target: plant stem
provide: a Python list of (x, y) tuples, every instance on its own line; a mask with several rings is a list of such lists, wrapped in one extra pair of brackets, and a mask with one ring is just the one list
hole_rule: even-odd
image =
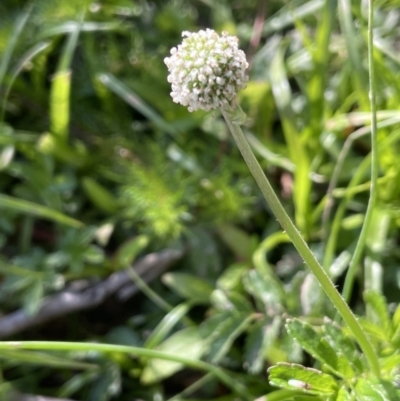
[(202, 361), (183, 357), (173, 354), (152, 349), (130, 346), (107, 344), (93, 343), (71, 342), (37, 341), (6, 341), (0, 342), (0, 350), (13, 350), (17, 349), (32, 350), (80, 351), (94, 351), (115, 353), (115, 352), (131, 354), (137, 356), (170, 361), (180, 363), (186, 366), (213, 374), (223, 383), (228, 387), (235, 391), (246, 401), (251, 401), (251, 398), (246, 389), (235, 378), (231, 378), (228, 373), (218, 367)]
[(370, 195), (363, 226), (346, 276), (343, 291), (343, 295), (346, 300), (349, 300), (352, 290), (356, 271), (363, 252), (370, 224), (372, 220), (374, 209), (377, 199), (378, 163), (377, 125), (375, 86), (375, 79), (373, 57), (373, 7), (372, 0), (368, 0), (368, 57), (369, 75), (370, 97), (371, 119), (371, 176)]
[(259, 187), (274, 214), (294, 245), (306, 264), (310, 269), (330, 299), (357, 340), (369, 363), (372, 370), (376, 376), (380, 376), (379, 362), (371, 343), (349, 307), (335, 287), (324, 270), (315, 257), (283, 207), (253, 153), (239, 125), (231, 121), (230, 114), (228, 110), (221, 109), (222, 113), (243, 157)]

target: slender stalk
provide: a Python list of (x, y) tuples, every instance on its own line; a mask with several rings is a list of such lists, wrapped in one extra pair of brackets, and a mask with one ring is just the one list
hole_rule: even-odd
[(373, 57), (373, 7), (372, 0), (368, 0), (368, 56), (370, 96), (371, 120), (371, 178), (370, 195), (364, 222), (346, 277), (343, 290), (343, 295), (346, 300), (350, 298), (357, 269), (360, 260), (363, 252), (368, 232), (377, 198), (378, 164), (377, 124), (375, 86), (375, 79)]
[(117, 352), (131, 354), (136, 356), (166, 360), (183, 364), (189, 367), (210, 373), (214, 375), (223, 383), (228, 387), (235, 391), (246, 401), (251, 401), (251, 398), (246, 389), (235, 378), (231, 378), (228, 373), (220, 368), (205, 362), (199, 360), (195, 360), (156, 350), (131, 346), (107, 344), (74, 342), (35, 341), (6, 341), (0, 343), (0, 350), (13, 350), (17, 349), (34, 350), (78, 351), (82, 351)]
[(380, 376), (379, 362), (371, 343), (349, 307), (335, 287), (324, 270), (315, 257), (288, 215), (282, 205), (254, 155), (239, 125), (231, 121), (229, 110), (221, 109), (222, 113), (243, 157), (267, 202), (284, 230), (297, 250), (320, 284), (357, 340), (367, 359), (373, 372), (376, 376)]
[(141, 291), (156, 305), (162, 310), (166, 312), (171, 312), (174, 306), (171, 305), (162, 298), (154, 291), (153, 291), (134, 269), (135, 268), (128, 268), (127, 271), (128, 275)]
[[(140, 276), (135, 270), (135, 269), (131, 267), (126, 271), (132, 280), (143, 293), (156, 305), (162, 310), (168, 313), (174, 309), (172, 305), (171, 305), (162, 298), (154, 291), (148, 285)], [(193, 322), (187, 316), (183, 316), (181, 320), (185, 325), (189, 326), (193, 326)]]

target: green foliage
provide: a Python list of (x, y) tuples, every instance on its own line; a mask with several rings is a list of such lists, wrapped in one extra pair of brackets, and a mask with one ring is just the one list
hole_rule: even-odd
[[(348, 1), (319, 0), (286, 2), (272, 1), (264, 12), (263, 1), (156, 0), (32, 1), (1, 0), (0, 9), (0, 315), (18, 312), (33, 320), (48, 296), (106, 279), (148, 253), (178, 246), (187, 253), (175, 268), (150, 285), (151, 301), (142, 294), (126, 304), (112, 298), (95, 310), (74, 314), (12, 336), (15, 341), (46, 339), (42, 348), (29, 350), (0, 342), (1, 398), (11, 399), (13, 391), (84, 400), (254, 400), (266, 394), (270, 400), (399, 400), (400, 328), (399, 279), (400, 171), (398, 160), (400, 131), (397, 30), (399, 20), (396, 2), (376, 2), (374, 30), (379, 162), (378, 199), (367, 235), (365, 251), (356, 267), (354, 288), (350, 288), (351, 306), (371, 340), (380, 363), (381, 377), (374, 377), (349, 330), (341, 324), (314, 277), (308, 273), (257, 190), (219, 114), (190, 113), (171, 101), (163, 58), (179, 43), (182, 31), (210, 27), (237, 35), (250, 61), (250, 81), (238, 100), (248, 117), (242, 126), (248, 141), (290, 215), (340, 290), (366, 214), (370, 184), (370, 113), (367, 62), (367, 22), (364, 7)], [(65, 344), (52, 347), (50, 340), (88, 342), (78, 349)], [(113, 349), (113, 343), (139, 349)], [(106, 348), (94, 352), (95, 344)]]
[[(316, 330), (309, 324), (296, 319), (291, 319), (285, 324), (289, 335), (302, 346), (302, 348), (315, 358), (318, 365), (323, 371), (307, 368), (301, 365), (280, 364), (269, 368), (269, 379), (271, 384), (282, 388), (295, 390), (299, 389), (310, 394), (317, 395), (324, 400), (368, 400), (400, 400), (400, 393), (397, 387), (397, 366), (395, 361), (399, 359), (400, 354), (391, 337), (392, 330), (388, 329), (386, 338), (375, 339), (374, 343), (376, 350), (380, 355), (382, 377), (378, 378), (371, 375), (362, 355), (358, 351), (352, 339), (346, 335), (345, 330), (331, 321), (326, 320), (324, 324)], [(385, 300), (380, 294), (370, 291), (366, 295), (367, 307), (371, 307), (375, 315), (374, 319), (391, 328), (396, 318), (395, 314), (391, 319)], [(331, 395), (326, 397), (327, 392)]]

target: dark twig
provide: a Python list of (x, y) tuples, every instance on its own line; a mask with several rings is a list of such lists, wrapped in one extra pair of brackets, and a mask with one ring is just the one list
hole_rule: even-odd
[[(33, 316), (27, 315), (24, 310), (18, 310), (7, 315), (0, 319), (0, 338), (5, 338), (58, 317), (74, 312), (91, 308), (99, 305), (108, 297), (115, 293), (120, 300), (124, 300), (134, 295), (139, 291), (138, 287), (134, 284), (125, 270), (111, 274), (106, 280), (92, 284), (82, 281), (73, 282), (69, 287), (60, 293), (45, 298), (39, 311)], [(182, 257), (184, 251), (172, 249), (168, 249), (155, 253), (149, 254), (135, 263), (133, 267), (136, 271), (147, 284), (161, 275), (165, 270)]]

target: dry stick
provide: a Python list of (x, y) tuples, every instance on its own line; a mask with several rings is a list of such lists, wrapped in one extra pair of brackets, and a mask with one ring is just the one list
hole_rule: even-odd
[[(97, 306), (103, 302), (106, 298), (115, 293), (123, 300), (139, 292), (139, 288), (133, 283), (127, 271), (123, 270), (112, 274), (106, 279), (96, 284), (89, 285), (81, 280), (71, 284), (69, 288), (53, 296), (46, 297), (39, 311), (34, 315), (30, 316), (23, 310), (18, 310), (5, 316), (0, 319), (0, 338), (5, 338), (58, 317), (74, 312), (91, 308)], [(174, 249), (166, 249), (157, 253), (152, 253), (147, 255), (134, 264), (133, 268), (142, 279), (148, 283), (158, 277), (174, 263), (183, 256), (183, 251)]]

